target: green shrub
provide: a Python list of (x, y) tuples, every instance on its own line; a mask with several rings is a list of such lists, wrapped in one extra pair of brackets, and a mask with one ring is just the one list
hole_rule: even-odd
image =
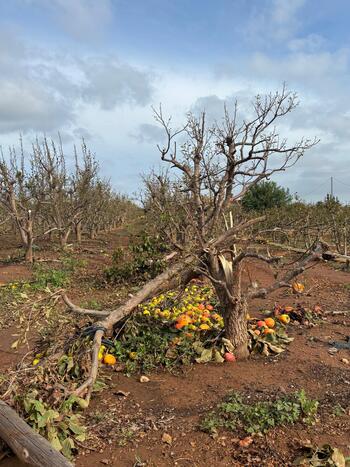
[(270, 429), (276, 426), (289, 424), (293, 424), (298, 421), (302, 421), (306, 423), (312, 423), (315, 419), (318, 406), (318, 401), (308, 399), (303, 389), (290, 395), (271, 401), (260, 401), (249, 404), (244, 403), (242, 395), (235, 392), (230, 395), (225, 402), (218, 405), (217, 409), (204, 418), (201, 424), (201, 429), (206, 432), (213, 434), (221, 427), (232, 430), (242, 430), (246, 433), (265, 433)]
[(144, 233), (137, 244), (132, 246), (126, 251), (120, 248), (115, 251), (112, 256), (113, 266), (105, 270), (105, 276), (108, 282), (117, 283), (126, 281), (131, 282), (137, 282), (151, 279), (163, 271), (165, 264), (163, 259), (166, 248), (164, 244), (157, 238), (151, 237)]

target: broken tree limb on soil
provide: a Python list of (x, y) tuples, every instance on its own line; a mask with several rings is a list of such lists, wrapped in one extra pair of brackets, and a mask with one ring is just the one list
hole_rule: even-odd
[(22, 462), (33, 466), (42, 467), (72, 467), (72, 465), (61, 453), (54, 449), (48, 441), (37, 433), (23, 420), (19, 416), (12, 408), (3, 401), (0, 400), (0, 436)]
[(291, 287), (290, 281), (299, 275), (304, 272), (308, 264), (313, 261), (322, 259), (322, 245), (317, 245), (315, 249), (309, 253), (306, 257), (295, 264), (294, 268), (286, 272), (284, 276), (273, 283), (273, 284), (266, 288), (262, 288), (251, 292), (248, 295), (249, 298), (265, 298), (269, 294), (275, 290), (285, 287)]
[[(92, 353), (92, 360), (91, 369), (89, 377), (74, 393), (79, 396), (86, 396), (86, 400), (89, 402), (91, 396), (92, 388), (97, 376), (98, 366), (98, 355), (102, 339), (106, 332), (110, 331), (116, 323), (131, 313), (137, 306), (150, 297), (160, 293), (180, 286), (187, 283), (193, 278), (197, 276), (193, 266), (195, 261), (195, 256), (188, 256), (188, 257), (172, 265), (168, 269), (146, 284), (132, 297), (124, 304), (112, 311), (102, 320), (96, 323), (97, 330), (95, 331)], [(64, 297), (65, 303), (74, 311), (91, 315), (91, 310), (86, 310), (72, 304), (68, 298)]]
[(106, 311), (95, 310), (83, 308), (76, 305), (70, 301), (66, 294), (61, 294), (62, 298), (65, 304), (73, 311), (80, 314), (84, 314), (91, 317), (102, 318), (104, 318), (110, 315), (110, 312)]
[[(339, 254), (341, 253), (333, 252), (327, 249), (324, 249), (322, 253), (322, 257), (324, 260), (345, 263), (349, 263), (350, 261), (350, 256)], [(264, 241), (264, 244), (270, 246), (278, 248), (289, 251), (303, 254), (307, 254), (309, 250), (304, 249), (278, 243), (266, 241)]]

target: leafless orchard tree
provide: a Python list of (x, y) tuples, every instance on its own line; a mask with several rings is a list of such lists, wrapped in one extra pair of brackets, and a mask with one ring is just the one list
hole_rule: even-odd
[(33, 243), (34, 239), (33, 224), (41, 203), (40, 199), (34, 199), (30, 188), (31, 182), (31, 175), (25, 170), (23, 148), (21, 143), (21, 150), (19, 156), (14, 148), (9, 148), (9, 155), (6, 159), (1, 149), (0, 168), (0, 203), (20, 234), (22, 244), (25, 249), (25, 256), (27, 261), (33, 262)]
[(64, 152), (62, 143), (44, 138), (41, 140), (37, 139), (33, 145), (31, 151), (24, 156), (22, 141), (18, 153), (15, 148), (10, 148), (7, 157), (2, 151), (0, 159), (0, 204), (2, 208), (0, 222), (5, 224), (11, 222), (19, 233), (26, 252), (26, 261), (33, 262), (33, 241), (41, 237), (57, 235), (62, 249), (66, 246), (73, 230), (76, 242), (81, 243), (83, 230), (88, 231), (92, 237), (99, 231), (105, 231), (118, 224), (123, 218), (128, 200), (114, 193), (109, 182), (100, 178), (98, 165), (94, 156), (83, 140), (79, 152), (75, 146), (71, 157)]
[[(171, 119), (165, 119), (161, 107), (155, 111), (155, 118), (165, 131), (166, 145), (159, 148), (161, 159), (171, 167), (168, 177), (153, 174), (146, 181), (147, 198), (151, 209), (167, 219), (165, 234), (181, 252), (194, 253), (198, 260), (197, 270), (208, 277), (214, 286), (224, 311), (225, 331), (228, 338), (234, 343), (238, 357), (248, 356), (247, 340), (246, 309), (247, 298), (265, 295), (268, 291), (262, 289), (253, 291), (243, 290), (241, 280), (242, 263), (246, 257), (254, 257), (272, 264), (276, 259), (256, 254), (251, 251), (251, 239), (245, 237), (248, 232), (239, 231), (230, 236), (229, 231), (219, 236), (223, 229), (223, 216), (234, 202), (239, 200), (252, 185), (294, 165), (305, 152), (316, 144), (317, 140), (302, 139), (290, 146), (286, 139), (280, 136), (276, 127), (280, 120), (292, 111), (298, 103), (296, 95), (288, 92), (284, 86), (281, 91), (265, 96), (257, 96), (253, 104), (253, 116), (249, 121), (240, 119), (238, 105), (234, 107), (232, 115), (225, 108), (223, 122), (207, 125), (205, 112), (198, 117), (189, 113), (185, 124), (179, 129), (172, 130)], [(283, 280), (278, 280), (271, 290), (287, 285), (288, 274)], [(185, 140), (180, 144), (176, 141), (183, 136)]]
[(297, 106), (296, 95), (288, 92), (284, 86), (281, 91), (263, 97), (258, 95), (253, 103), (253, 118), (240, 121), (237, 103), (231, 116), (225, 108), (223, 123), (207, 125), (205, 113), (197, 117), (190, 113), (184, 125), (178, 129), (172, 129), (171, 120), (165, 118), (161, 108), (155, 111), (156, 120), (163, 127), (166, 137), (165, 147), (159, 147), (161, 158), (169, 167), (168, 173), (146, 177), (145, 208), (157, 221), (156, 225), (177, 251), (178, 261), (169, 266), (167, 270), (148, 283), (123, 305), (109, 312), (83, 309), (72, 303), (66, 295), (62, 296), (65, 302), (73, 311), (100, 318), (94, 339), (91, 373), (86, 382), (75, 393), (84, 396), (89, 400), (98, 369), (98, 353), (103, 335), (112, 329), (114, 324), (130, 313), (143, 301), (156, 294), (187, 283), (192, 278), (202, 274), (206, 275), (213, 284), (222, 306), (226, 334), (235, 347), (237, 356), (245, 359), (248, 355), (246, 312), (247, 299), (263, 296), (281, 287), (291, 287), (290, 281), (304, 270), (308, 262), (320, 256), (319, 247), (296, 263), (293, 268), (276, 275), (276, 281), (267, 288), (257, 288), (243, 289), (241, 278), (243, 261), (250, 256), (273, 264), (278, 258), (257, 254), (252, 245), (254, 241), (249, 234), (252, 227), (260, 222), (263, 218), (237, 220), (225, 230), (223, 216), (233, 203), (239, 200), (250, 186), (294, 165), (305, 152), (316, 144), (317, 140), (302, 139), (290, 146), (285, 139), (280, 137), (275, 125)]

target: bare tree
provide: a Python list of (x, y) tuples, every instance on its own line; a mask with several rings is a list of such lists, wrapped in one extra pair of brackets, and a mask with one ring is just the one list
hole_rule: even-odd
[[(263, 97), (258, 95), (253, 102), (253, 116), (248, 120), (240, 119), (237, 102), (231, 115), (225, 107), (223, 122), (207, 125), (205, 112), (198, 117), (190, 113), (185, 124), (179, 129), (172, 130), (171, 120), (164, 117), (161, 107), (155, 111), (155, 118), (165, 131), (166, 143), (164, 147), (158, 147), (163, 161), (167, 163), (175, 173), (172, 179), (153, 175), (146, 180), (149, 203), (159, 215), (168, 214), (168, 239), (174, 238), (174, 231), (178, 234), (172, 244), (182, 251), (195, 252), (198, 259), (198, 270), (209, 278), (215, 288), (223, 309), (226, 335), (234, 344), (238, 357), (247, 356), (246, 300), (250, 295), (247, 290), (242, 289), (241, 272), (244, 259), (252, 256), (272, 264), (276, 259), (254, 254), (251, 250), (251, 242), (235, 233), (230, 240), (227, 235), (222, 236), (223, 241), (212, 241), (223, 230), (223, 215), (254, 184), (294, 165), (305, 152), (316, 144), (317, 140), (302, 139), (291, 145), (278, 132), (276, 126), (280, 120), (293, 110), (297, 104), (297, 97), (283, 87), (281, 91)], [(281, 287), (286, 285), (285, 279), (276, 282)], [(179, 144), (177, 139), (185, 137)], [(258, 295), (267, 292), (257, 291)]]
[(92, 193), (99, 166), (83, 140), (81, 147), (81, 155), (79, 156), (76, 148), (74, 146), (74, 171), (67, 170), (67, 157), (64, 153), (61, 141), (57, 144), (51, 139), (50, 143), (45, 137), (41, 143), (37, 140), (33, 147), (33, 154), (32, 163), (36, 176), (36, 196), (44, 199), (45, 209), (42, 213), (47, 223), (58, 232), (60, 245), (64, 248), (73, 229), (75, 230), (77, 241), (81, 241), (82, 224), (89, 214), (89, 208), (92, 198)]
[(33, 243), (34, 239), (33, 226), (34, 219), (40, 207), (40, 200), (32, 198), (31, 185), (31, 177), (27, 172), (25, 167), (22, 140), (20, 140), (20, 155), (18, 155), (15, 148), (9, 148), (9, 156), (6, 158), (1, 148), (0, 169), (0, 202), (4, 209), (8, 214), (20, 235), (22, 243), (25, 249), (25, 257), (28, 262), (33, 262)]
[(155, 112), (156, 119), (163, 127), (166, 137), (166, 145), (159, 148), (161, 159), (169, 165), (169, 175), (152, 175), (146, 178), (146, 192), (143, 200), (145, 208), (158, 220), (157, 227), (165, 229), (164, 234), (177, 250), (176, 257), (180, 259), (170, 266), (167, 270), (144, 286), (124, 304), (109, 312), (83, 309), (75, 305), (64, 295), (65, 302), (73, 311), (104, 319), (97, 323), (94, 341), (90, 378), (75, 392), (80, 395), (86, 394), (89, 400), (98, 369), (98, 353), (103, 335), (112, 329), (117, 322), (131, 312), (143, 301), (155, 294), (186, 283), (193, 277), (203, 274), (210, 279), (220, 300), (225, 323), (225, 332), (235, 347), (237, 356), (242, 359), (248, 356), (246, 313), (246, 303), (249, 298), (263, 297), (281, 287), (291, 287), (290, 281), (304, 271), (310, 261), (320, 257), (320, 247), (316, 247), (288, 269), (276, 271), (274, 283), (266, 288), (252, 287), (245, 289), (242, 284), (242, 266), (244, 259), (252, 257), (270, 264), (275, 264), (279, 258), (258, 254), (253, 247), (254, 241), (251, 229), (266, 218), (237, 219), (225, 229), (224, 214), (254, 184), (292, 166), (305, 152), (316, 144), (317, 140), (303, 139), (289, 146), (287, 140), (280, 137), (276, 127), (277, 122), (297, 106), (296, 95), (288, 92), (284, 86), (281, 91), (263, 97), (258, 95), (253, 103), (253, 116), (248, 120), (239, 120), (237, 103), (231, 116), (225, 108), (223, 123), (208, 125), (204, 113), (199, 117), (189, 114), (185, 125), (173, 131), (170, 120), (165, 118), (161, 108)]

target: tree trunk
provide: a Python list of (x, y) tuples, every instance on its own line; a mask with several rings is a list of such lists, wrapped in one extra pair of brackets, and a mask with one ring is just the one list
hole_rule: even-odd
[(81, 244), (82, 240), (82, 224), (80, 220), (75, 226), (75, 228), (76, 240), (78, 244)]
[(72, 467), (72, 465), (64, 456), (54, 449), (48, 441), (33, 430), (25, 421), (21, 419), (15, 411), (4, 402), (0, 400), (0, 436), (12, 450), (22, 462), (33, 466), (42, 467)]
[(209, 256), (208, 267), (212, 284), (215, 289), (221, 305), (223, 309), (225, 336), (233, 345), (235, 349), (235, 356), (240, 359), (245, 359), (249, 357), (247, 319), (246, 320), (247, 306), (246, 301), (242, 293), (241, 282), (241, 267), (239, 262), (236, 266), (233, 266), (232, 260), (229, 260), (224, 257), (215, 253)]
[(240, 297), (239, 290), (237, 291), (233, 290), (232, 293), (238, 292), (234, 302), (229, 298), (225, 289), (218, 284), (213, 284), (216, 290), (220, 303), (224, 310), (223, 312), (224, 322), (225, 336), (233, 345), (235, 349), (235, 356), (239, 359), (245, 359), (249, 357), (248, 342), (247, 311), (247, 305), (244, 298)]
[(33, 263), (33, 239), (30, 239), (27, 245), (26, 244), (25, 260), (30, 263)]
[(64, 231), (60, 231), (60, 235), (59, 233), (60, 239), (60, 244), (63, 249), (66, 245), (70, 234), (70, 227), (68, 230)]
[(32, 263), (33, 263), (33, 223), (32, 214), (30, 210), (28, 212), (27, 224), (26, 235), (26, 243), (25, 245), (26, 249), (25, 258), (27, 262)]
[(236, 304), (228, 303), (226, 306), (224, 316), (225, 333), (225, 337), (231, 342), (235, 348), (235, 356), (239, 359), (245, 359), (249, 357), (248, 340), (248, 334), (246, 314), (247, 307), (241, 302), (237, 302)]

